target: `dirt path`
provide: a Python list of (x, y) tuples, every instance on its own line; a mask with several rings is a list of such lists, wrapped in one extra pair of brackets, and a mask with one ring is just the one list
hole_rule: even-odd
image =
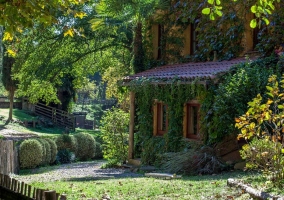
[(5, 139), (10, 140), (19, 140), (35, 137), (37, 137), (37, 135), (32, 133), (25, 133), (11, 129), (4, 128), (0, 128), (0, 135), (4, 137)]
[(104, 161), (100, 160), (98, 161), (82, 162), (80, 163), (64, 164), (56, 166), (46, 167), (30, 170), (28, 174), (22, 175), (11, 175), (19, 181), (23, 181), (27, 183), (36, 182), (47, 182), (61, 180), (68, 180), (73, 181), (83, 180), (81, 181), (88, 180), (109, 179), (114, 178), (137, 177), (143, 176), (142, 174), (134, 173), (128, 169), (118, 168), (101, 169), (101, 166), (106, 162)]

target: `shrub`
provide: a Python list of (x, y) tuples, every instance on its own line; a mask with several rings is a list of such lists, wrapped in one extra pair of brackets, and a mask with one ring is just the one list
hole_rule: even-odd
[(283, 75), (279, 85), (278, 78), (276, 75), (271, 75), (268, 80), (268, 85), (266, 86), (267, 92), (266, 94), (268, 98), (264, 101), (262, 96), (259, 94), (250, 102), (247, 103), (249, 108), (245, 114), (236, 119), (236, 127), (240, 129), (240, 133), (238, 137), (248, 139), (253, 138), (252, 142), (248, 145), (244, 146), (242, 151), (241, 151), (243, 158), (247, 160), (247, 167), (252, 168), (257, 168), (266, 171), (268, 175), (273, 177), (274, 181), (274, 184), (278, 184), (284, 179), (284, 161), (282, 153), (282, 144), (278, 143), (283, 140), (284, 126), (283, 122), (284, 110), (283, 102), (284, 90), (284, 77)]
[(56, 160), (57, 150), (57, 146), (55, 142), (56, 141), (51, 140), (53, 139), (48, 138), (44, 139), (49, 143), (50, 147), (50, 157), (51, 155), (50, 160), (50, 164), (53, 164)]
[(240, 151), (241, 157), (246, 160), (246, 168), (251, 169), (257, 169), (265, 171), (275, 171), (277, 170), (275, 164), (275, 158), (281, 158), (282, 162), (284, 161), (283, 156), (279, 157), (279, 153), (281, 156), (281, 145), (280, 143), (271, 141), (267, 139), (259, 139), (255, 137), (249, 144), (244, 145)]
[(87, 133), (78, 133), (73, 136), (76, 138), (78, 146), (78, 151), (77, 149), (76, 157), (80, 160), (86, 160), (94, 158), (96, 149), (96, 142), (93, 136)]
[(75, 157), (74, 153), (73, 153), (67, 149), (62, 149), (58, 151), (56, 158), (57, 161), (62, 164), (68, 163), (72, 163), (70, 162), (74, 161)]
[(101, 123), (101, 128), (102, 138), (104, 142), (102, 146), (103, 146), (103, 153), (104, 157), (108, 160), (114, 160), (119, 163), (125, 162), (127, 158), (128, 148), (128, 132), (129, 118), (129, 114), (125, 112), (122, 110), (115, 108), (113, 108), (113, 109), (106, 112), (102, 118)]
[(24, 141), (20, 144), (19, 153), (20, 168), (34, 168), (41, 164), (43, 155), (43, 149), (42, 145), (38, 140), (34, 139), (29, 139)]
[(75, 137), (67, 134), (61, 134), (61, 135), (57, 137), (55, 141), (57, 146), (57, 150), (59, 151), (60, 150), (66, 149), (70, 151), (75, 153), (76, 154), (78, 147), (77, 142)]
[(96, 141), (96, 145), (95, 156), (94, 158), (96, 159), (100, 159), (103, 158), (102, 146), (101, 143), (100, 143)]
[(223, 75), (217, 89), (214, 84), (208, 91), (206, 99), (202, 104), (201, 108), (203, 117), (202, 128), (204, 133), (208, 133), (206, 142), (211, 144), (222, 140), (227, 135), (238, 132), (234, 126), (234, 118), (246, 112), (247, 108), (247, 102), (248, 102), (259, 93), (264, 93), (268, 77), (277, 71), (275, 62), (275, 58), (265, 58), (267, 59), (257, 60), (251, 63), (245, 63), (237, 66), (231, 70), (225, 75)]
[(43, 150), (43, 152), (42, 163), (40, 164), (45, 165), (49, 165), (51, 159), (51, 155), (50, 144), (44, 139), (42, 138), (38, 138), (40, 139), (36, 139), (42, 144)]

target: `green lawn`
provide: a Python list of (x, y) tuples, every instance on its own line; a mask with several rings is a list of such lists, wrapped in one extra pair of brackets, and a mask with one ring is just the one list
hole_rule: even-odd
[(131, 200), (138, 199), (159, 199), (163, 200), (174, 199), (187, 199), (191, 200), (208, 199), (228, 199), (232, 197), (235, 199), (249, 199), (249, 194), (244, 194), (239, 190), (235, 188), (231, 188), (227, 186), (227, 178), (247, 178), (252, 177), (252, 174), (240, 172), (231, 172), (218, 175), (198, 176), (186, 176), (181, 179), (169, 180), (142, 177), (138, 178), (119, 178), (95, 180), (89, 177), (85, 179), (60, 181), (44, 183), (40, 182), (35, 182), (30, 184), (38, 188), (47, 188), (50, 190), (55, 190), (62, 194), (67, 194), (67, 200), (88, 199), (103, 199), (103, 197), (108, 196), (112, 199), (127, 199)]
[[(53, 127), (48, 127), (38, 126), (35, 128), (29, 127), (25, 127), (21, 125), (18, 123), (12, 122), (6, 125), (6, 121), (8, 117), (9, 111), (9, 109), (6, 109), (0, 108), (0, 116), (4, 116), (4, 120), (0, 120), (0, 129), (11, 129), (24, 133), (31, 133), (36, 134), (40, 136), (47, 137), (53, 137), (63, 133), (64, 132), (64, 128), (55, 126)], [(37, 120), (37, 117), (30, 114), (22, 110), (17, 109), (13, 109), (13, 120), (17, 121), (18, 120), (23, 121), (30, 120), (28, 121)], [(98, 130), (88, 130), (76, 128), (75, 132), (72, 133), (86, 132), (93, 135), (97, 137), (100, 133), (100, 131)]]

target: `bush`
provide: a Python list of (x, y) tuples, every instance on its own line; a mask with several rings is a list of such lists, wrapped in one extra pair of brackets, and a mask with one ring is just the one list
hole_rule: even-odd
[(38, 140), (34, 139), (29, 139), (22, 142), (19, 149), (19, 155), (20, 167), (23, 168), (34, 168), (41, 164), (43, 156), (43, 149), (42, 145)]
[(96, 142), (93, 136), (87, 133), (78, 133), (73, 136), (76, 138), (78, 146), (78, 151), (77, 149), (76, 157), (80, 160), (88, 160), (94, 158), (96, 149)]
[(73, 153), (67, 149), (62, 149), (58, 151), (56, 158), (57, 162), (62, 163), (60, 164), (72, 163), (70, 162), (74, 161), (75, 157), (74, 153)]
[(103, 158), (102, 145), (100, 143), (96, 141), (96, 144), (95, 157), (93, 158), (97, 159), (99, 159)]
[(43, 154), (42, 161), (41, 165), (49, 165), (51, 158), (51, 154), (50, 145), (45, 139), (41, 138), (38, 138), (40, 139), (36, 139), (42, 144), (43, 150)]
[(251, 169), (257, 169), (265, 171), (277, 171), (275, 164), (275, 158), (279, 158), (282, 159), (282, 163), (284, 161), (283, 156), (279, 157), (279, 154), (281, 154), (281, 145), (280, 143), (271, 141), (267, 139), (261, 139), (255, 138), (248, 144), (244, 145), (240, 151), (241, 157), (246, 160), (246, 168)]
[(248, 102), (259, 93), (264, 94), (268, 77), (277, 71), (277, 67), (275, 63), (275, 58), (265, 58), (267, 59), (258, 60), (251, 63), (245, 63), (237, 66), (230, 71), (220, 79), (220, 83), (216, 89), (214, 84), (208, 91), (206, 99), (202, 104), (201, 108), (203, 117), (202, 128), (204, 133), (207, 133), (207, 143), (212, 144), (220, 141), (227, 135), (238, 132), (234, 125), (234, 118), (246, 112), (247, 108), (247, 102)]
[(57, 151), (66, 149), (68, 150), (75, 153), (76, 154), (78, 147), (77, 142), (75, 137), (67, 134), (62, 134), (56, 138), (55, 142), (57, 146), (57, 150), (59, 150)]
[(44, 139), (49, 143), (50, 147), (50, 163), (48, 164), (53, 164), (56, 160), (57, 150), (57, 146), (55, 142), (56, 141), (51, 140), (53, 139), (48, 138)]
[(115, 108), (113, 108), (113, 109), (106, 112), (102, 118), (101, 123), (102, 124), (101, 128), (102, 138), (104, 142), (102, 146), (103, 146), (103, 153), (104, 157), (108, 160), (114, 160), (114, 162), (116, 162), (121, 163), (126, 161), (127, 159), (128, 147), (128, 132), (129, 118), (129, 114), (125, 112), (122, 110)]

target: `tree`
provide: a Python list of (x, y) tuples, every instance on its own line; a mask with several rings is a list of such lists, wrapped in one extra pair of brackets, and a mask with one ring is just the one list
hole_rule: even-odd
[(58, 22), (57, 16), (58, 12), (69, 13), (73, 13), (73, 15), (79, 17), (83, 15), (82, 11), (81, 13), (71, 9), (76, 5), (84, 2), (84, 0), (68, 0), (64, 1), (56, 0), (52, 1), (38, 0), (28, 0), (30, 1), (22, 0), (15, 1), (0, 1), (0, 25), (5, 26), (5, 34), (4, 39), (8, 40), (12, 40), (12, 35), (16, 32), (22, 32), (22, 28), (32, 28), (35, 24), (40, 23), (46, 26)]
[[(251, 28), (256, 28), (257, 24), (258, 25), (260, 26), (262, 21), (264, 21), (267, 25), (270, 23), (268, 17), (269, 14), (270, 16), (275, 9), (275, 5), (276, 3), (280, 3), (280, 0), (255, 0), (252, 2), (254, 2), (252, 6), (251, 7), (251, 12), (255, 14), (256, 18), (251, 20), (250, 24)], [(223, 9), (221, 0), (207, 0), (209, 7), (203, 8), (202, 13), (209, 16), (211, 20), (215, 20), (216, 17), (221, 16), (222, 16), (222, 9)], [(231, 0), (235, 2), (239, 0)]]
[(11, 121), (12, 119), (13, 105), (14, 99), (14, 95), (17, 88), (17, 81), (13, 80), (12, 69), (15, 62), (15, 58), (11, 57), (6, 53), (3, 58), (2, 77), (2, 81), (5, 88), (8, 91), (9, 95), (8, 95), (10, 103), (9, 110), (9, 114), (8, 121)]
[[(93, 29), (96, 30), (98, 26), (103, 24), (108, 25), (109, 18), (118, 19), (122, 22), (133, 29), (133, 47), (132, 51), (133, 55), (133, 69), (135, 73), (140, 72), (144, 70), (144, 59), (143, 38), (142, 33), (144, 21), (152, 15), (159, 8), (164, 7), (168, 5), (168, 1), (152, 0), (127, 0), (123, 1), (115, 0), (101, 0), (97, 6), (96, 4), (96, 9), (100, 17), (101, 18), (95, 18), (91, 21)], [(120, 22), (119, 26), (123, 25)]]
[(82, 112), (84, 109), (84, 107), (87, 99), (89, 98), (94, 99), (96, 95), (95, 91), (96, 87), (96, 84), (92, 81), (88, 80), (90, 79), (85, 78), (83, 87), (82, 88), (78, 90), (78, 95), (79, 97), (82, 101)]
[[(84, 85), (84, 78), (94, 73), (98, 70), (97, 63), (103, 51), (115, 45), (116, 39), (111, 37), (114, 34), (112, 29), (106, 29), (98, 31), (92, 31), (89, 23), (90, 17), (96, 14), (94, 11), (83, 6), (81, 12), (88, 11), (88, 16), (82, 19), (77, 19), (72, 16), (59, 16), (60, 22), (46, 28), (42, 25), (38, 25), (35, 30), (27, 30), (18, 37), (18, 42), (13, 46), (9, 47), (16, 52), (15, 74), (15, 78), (19, 81), (19, 94), (28, 97), (31, 102), (35, 103), (40, 100), (47, 103), (53, 102), (60, 103), (57, 94), (61, 86), (62, 86), (73, 94), (70, 89), (76, 91)], [(64, 37), (65, 33), (66, 24), (71, 24), (75, 31), (79, 31), (71, 37)]]

